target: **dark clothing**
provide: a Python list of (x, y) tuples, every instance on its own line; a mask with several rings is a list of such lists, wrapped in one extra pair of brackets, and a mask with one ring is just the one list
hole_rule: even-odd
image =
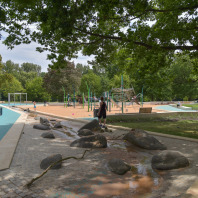
[(98, 118), (100, 119), (102, 116), (104, 120), (105, 118), (106, 120), (106, 104), (104, 101), (103, 103), (100, 108), (101, 108), (100, 111)]

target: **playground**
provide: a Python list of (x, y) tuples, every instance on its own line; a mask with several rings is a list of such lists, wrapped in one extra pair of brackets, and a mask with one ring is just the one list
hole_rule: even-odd
[[(86, 106), (84, 106), (84, 108), (81, 106), (76, 105), (75, 108), (73, 106), (67, 107), (67, 108), (62, 105), (63, 106), (53, 106), (47, 105), (49, 106), (38, 105), (36, 109), (37, 112), (40, 112), (47, 113), (59, 116), (62, 116), (76, 118), (93, 118), (93, 109), (88, 111), (88, 107)], [(135, 104), (131, 105), (132, 104), (128, 105), (124, 109), (124, 113), (130, 114), (131, 113), (139, 113), (139, 111), (140, 105)], [(111, 111), (107, 111), (107, 116), (110, 115), (121, 114), (122, 112), (121, 108), (118, 106), (113, 105), (115, 106), (111, 107)], [(154, 108), (160, 105), (144, 104), (145, 109), (146, 108), (148, 107), (152, 107), (152, 112), (165, 112), (165, 111), (158, 109), (156, 109)], [(32, 106), (28, 109), (33, 110), (34, 110), (33, 106)], [(94, 107), (99, 108), (99, 106), (98, 104)]]

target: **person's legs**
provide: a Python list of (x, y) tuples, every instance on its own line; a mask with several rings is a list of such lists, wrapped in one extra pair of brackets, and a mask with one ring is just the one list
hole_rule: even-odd
[(101, 121), (101, 115), (98, 116), (99, 124), (101, 126), (102, 126)]

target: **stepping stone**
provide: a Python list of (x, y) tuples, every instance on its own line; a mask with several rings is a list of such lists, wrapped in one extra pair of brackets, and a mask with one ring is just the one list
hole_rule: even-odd
[(80, 136), (87, 136), (94, 135), (94, 134), (91, 130), (87, 129), (83, 129), (79, 131), (78, 134)]
[(114, 158), (114, 159), (109, 160), (108, 162), (108, 166), (111, 171), (119, 175), (122, 175), (129, 171), (131, 168), (131, 166), (125, 163), (123, 160)]
[(57, 122), (54, 126), (54, 128), (62, 128), (62, 126), (60, 122)]
[(75, 147), (88, 148), (106, 148), (107, 146), (107, 140), (105, 136), (98, 134), (99, 135), (95, 135), (84, 137), (83, 137), (74, 141), (70, 144), (71, 147)]
[[(40, 168), (45, 170), (46, 169), (52, 164), (57, 161), (62, 160), (62, 155), (60, 154), (55, 154), (57, 155), (53, 155), (46, 158), (42, 160), (40, 164)], [(57, 164), (50, 169), (60, 169), (62, 166), (62, 162), (61, 162)]]
[(190, 165), (188, 159), (179, 152), (178, 151), (174, 151), (166, 150), (167, 151), (163, 151), (158, 154), (153, 156), (152, 159), (151, 164), (152, 162), (152, 166), (154, 169), (163, 170), (169, 170), (173, 169), (182, 168)]
[(135, 129), (133, 130), (132, 130), (123, 137), (123, 139), (128, 141), (133, 144), (139, 147), (150, 150), (165, 150), (167, 149), (165, 145), (161, 143), (154, 137), (150, 135), (146, 132), (143, 130), (139, 129)]
[(54, 139), (55, 139), (55, 137), (53, 133), (49, 132), (46, 132), (42, 134), (41, 137), (45, 138)]
[(49, 120), (48, 119), (44, 117), (40, 117), (40, 123), (44, 125), (49, 125)]
[(92, 131), (96, 131), (101, 129), (100, 128), (98, 120), (95, 119), (90, 122), (86, 124), (78, 130), (78, 132), (82, 130), (83, 129), (88, 129)]
[(34, 129), (45, 130), (50, 130), (50, 127), (46, 125), (38, 124), (34, 125), (33, 126)]

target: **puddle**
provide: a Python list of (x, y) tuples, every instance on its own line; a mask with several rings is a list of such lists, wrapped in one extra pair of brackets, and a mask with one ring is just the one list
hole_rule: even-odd
[(139, 163), (139, 164), (135, 165), (135, 168), (124, 175), (117, 175), (113, 173), (106, 169), (101, 170), (97, 169), (93, 172), (85, 175), (84, 179), (76, 181), (76, 180), (70, 185), (66, 188), (65, 194), (72, 196), (78, 195), (78, 197), (88, 198), (93, 198), (112, 197), (116, 196), (120, 197), (131, 198), (131, 197), (136, 198), (140, 198), (145, 197), (152, 194), (153, 191), (158, 189), (162, 184), (162, 178), (150, 168), (143, 165)]

